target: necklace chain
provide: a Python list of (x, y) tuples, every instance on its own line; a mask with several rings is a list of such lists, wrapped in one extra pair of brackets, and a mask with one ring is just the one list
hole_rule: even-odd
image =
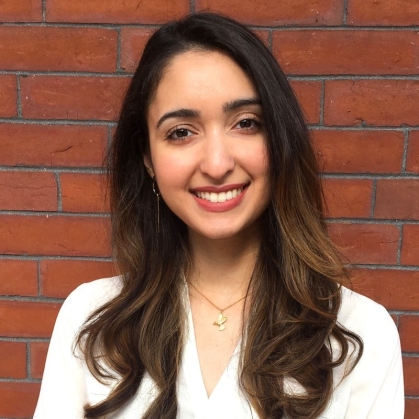
[(219, 331), (223, 331), (226, 327), (224, 323), (227, 321), (227, 317), (226, 316), (225, 317), (223, 312), (228, 309), (235, 305), (246, 298), (246, 296), (243, 297), (224, 308), (221, 308), (216, 305), (199, 290), (193, 283), (189, 283), (198, 293), (214, 307), (218, 310), (220, 311), (218, 318), (213, 324), (219, 327)]

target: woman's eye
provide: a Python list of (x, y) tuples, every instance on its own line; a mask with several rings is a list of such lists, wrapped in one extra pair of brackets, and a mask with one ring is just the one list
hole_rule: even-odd
[(185, 128), (177, 128), (167, 134), (169, 135), (166, 137), (169, 139), (175, 140), (182, 139), (191, 135), (192, 135), (191, 131)]
[(236, 128), (245, 130), (249, 130), (252, 131), (257, 130), (260, 128), (261, 124), (260, 122), (254, 119), (250, 118), (244, 118), (246, 119), (242, 119), (236, 126)]
[(254, 121), (250, 119), (245, 119), (241, 121), (240, 122), (239, 124), (240, 128), (250, 128), (254, 126)]

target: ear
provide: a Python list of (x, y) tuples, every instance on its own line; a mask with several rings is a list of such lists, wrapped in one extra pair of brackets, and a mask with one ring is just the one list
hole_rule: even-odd
[(148, 155), (144, 155), (143, 160), (145, 166), (150, 176), (154, 179), (155, 176), (150, 157)]

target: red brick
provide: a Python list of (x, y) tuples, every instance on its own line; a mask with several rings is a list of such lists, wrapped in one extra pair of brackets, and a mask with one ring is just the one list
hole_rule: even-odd
[(273, 31), (273, 50), (285, 72), (291, 74), (417, 74), (419, 67), (419, 63), (416, 58), (419, 54), (419, 33), (415, 31), (356, 31), (352, 30), (326, 31), (300, 30), (302, 31)]
[(256, 3), (250, 0), (195, 0), (196, 11), (209, 10), (227, 15), (248, 24), (274, 26), (290, 24), (293, 25), (338, 25), (342, 23), (343, 13), (343, 2), (335, 0), (325, 0), (320, 2), (315, 0), (294, 0), (290, 2), (271, 0), (259, 1)]
[(61, 185), (63, 210), (71, 212), (109, 212), (109, 208), (106, 177), (102, 175), (94, 174), (62, 173), (60, 176)]
[(2, 215), (0, 219), (0, 251), (5, 254), (61, 255), (66, 256), (103, 256), (108, 257), (111, 253), (108, 234), (109, 219), (100, 217), (33, 216), (24, 216)]
[[(390, 131), (355, 131), (321, 130), (312, 130), (311, 134), (314, 148), (318, 157), (321, 170), (325, 172), (350, 173), (399, 173), (402, 165), (402, 161), (404, 144), (404, 136), (402, 132)], [(369, 153), (364, 153), (366, 149)]]
[(60, 304), (54, 303), (25, 302), (17, 301), (0, 301), (0, 333), (2, 336), (15, 337), (49, 337), (51, 336), (56, 317), (60, 308)]
[(406, 170), (409, 172), (419, 173), (419, 131), (411, 131), (409, 134), (409, 142), (407, 159), (406, 166)]
[(21, 22), (42, 21), (42, 0), (2, 0), (1, 5), (1, 9), (0, 22)]
[(293, 81), (292, 80), (291, 85), (297, 97), (304, 112), (307, 122), (312, 124), (320, 122), (320, 105), (321, 87), (321, 83), (317, 82)]
[(32, 418), (35, 408), (40, 389), (40, 384), (36, 383), (16, 382), (0, 382), (0, 399), (2, 402), (0, 405), (0, 416), (10, 418)]
[(329, 227), (330, 234), (337, 246), (341, 248), (345, 256), (351, 263), (382, 264), (392, 264), (397, 262), (397, 254), (399, 234), (399, 230), (396, 226), (381, 224), (354, 224), (332, 223)]
[(138, 28), (122, 28), (121, 33), (121, 68), (129, 72), (133, 72), (137, 66), (142, 53), (146, 43), (153, 32), (154, 31), (150, 29)]
[(16, 76), (12, 75), (0, 75), (0, 117), (12, 117), (17, 116), (17, 87)]
[(0, 259), (0, 295), (15, 295), (36, 296), (38, 293), (37, 261)]
[(401, 260), (402, 264), (409, 265), (419, 265), (419, 225), (413, 225), (405, 224), (403, 227), (403, 239), (401, 256)]
[(415, 357), (403, 357), (404, 382), (405, 386), (405, 395), (419, 395), (419, 379), (418, 381), (419, 373), (419, 358)]
[(367, 218), (370, 216), (372, 192), (372, 180), (360, 179), (324, 179), (323, 183), (327, 207), (327, 216), (339, 218), (342, 217), (358, 217)]
[(419, 399), (405, 399), (405, 414), (404, 419), (419, 419)]
[(106, 262), (79, 260), (43, 260), (41, 263), (42, 294), (50, 297), (58, 297), (62, 298), (67, 297), (69, 293), (81, 284), (87, 282), (100, 278), (114, 276), (116, 273), (116, 268), (112, 262)]
[(376, 203), (374, 216), (377, 218), (414, 219), (419, 219), (419, 180), (411, 179), (379, 179), (377, 182)]
[(419, 124), (419, 80), (373, 80), (352, 80), (326, 81), (325, 94), (325, 107), (324, 120), (327, 125), (360, 125), (364, 123), (368, 125), (385, 126), (414, 125)]
[(53, 211), (57, 209), (57, 184), (53, 173), (25, 172), (20, 172), (14, 171), (12, 172), (0, 172), (0, 210), (22, 210), (45, 211)]
[(352, 269), (354, 290), (361, 293), (383, 305), (388, 309), (395, 310), (417, 310), (419, 306), (419, 271), (398, 270), (388, 269)]
[(0, 124), (0, 165), (11, 166), (18, 166), (25, 165), (34, 166), (38, 165), (47, 166), (97, 167), (102, 165), (104, 152), (107, 141), (107, 128), (99, 126), (80, 126), (72, 125), (68, 126), (58, 125), (10, 124)]
[(399, 331), (401, 339), (402, 350), (405, 351), (415, 352), (419, 352), (419, 316), (400, 316)]
[(94, 0), (48, 0), (46, 18), (47, 21), (64, 22), (84, 22), (101, 23), (105, 22), (116, 23), (162, 23), (170, 19), (174, 19), (179, 18), (190, 11), (190, 4), (188, 0), (167, 0), (140, 2), (137, 0), (114, 0), (110, 1)]
[(400, 26), (417, 25), (419, 18), (419, 3), (415, 0), (352, 0), (348, 2), (348, 11), (347, 20), (348, 24), (359, 25), (376, 25), (380, 26), (389, 25)]
[(95, 71), (110, 72), (116, 70), (117, 30), (85, 28), (24, 27), (13, 26), (11, 27), (0, 27), (0, 37), (2, 44), (0, 51), (0, 60), (3, 69), (10, 70), (42, 70), (65, 71)]
[(102, 120), (116, 120), (121, 102), (129, 81), (127, 77), (92, 77), (52, 76), (31, 76), (21, 79), (22, 109), (24, 118), (51, 119), (87, 120), (91, 119)]
[(0, 341), (0, 351), (1, 355), (0, 360), (0, 378), (12, 378), (19, 379), (26, 378), (26, 344), (23, 342), (14, 342)]
[(30, 359), (31, 365), (30, 364), (32, 378), (42, 378), (43, 373), (49, 344), (48, 342), (30, 342), (30, 353), (31, 355)]

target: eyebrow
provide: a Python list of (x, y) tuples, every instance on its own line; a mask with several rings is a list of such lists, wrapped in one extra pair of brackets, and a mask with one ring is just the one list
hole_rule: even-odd
[(227, 103), (223, 105), (223, 110), (224, 112), (228, 112), (234, 110), (235, 110), (244, 106), (255, 105), (261, 105), (261, 101), (259, 99), (255, 98), (244, 98), (242, 99), (237, 99)]
[[(200, 112), (193, 109), (189, 109), (184, 108), (168, 112), (163, 115), (159, 119), (156, 125), (156, 128), (159, 128), (165, 120), (172, 118), (196, 118), (200, 116)], [(244, 106), (255, 105), (261, 105), (260, 99), (255, 98), (245, 98), (234, 100), (223, 105), (223, 111), (226, 112), (232, 111)]]
[(158, 121), (156, 127), (157, 128), (159, 128), (164, 121), (170, 118), (194, 118), (199, 117), (200, 113), (199, 111), (191, 109), (179, 109), (177, 110), (165, 113)]

